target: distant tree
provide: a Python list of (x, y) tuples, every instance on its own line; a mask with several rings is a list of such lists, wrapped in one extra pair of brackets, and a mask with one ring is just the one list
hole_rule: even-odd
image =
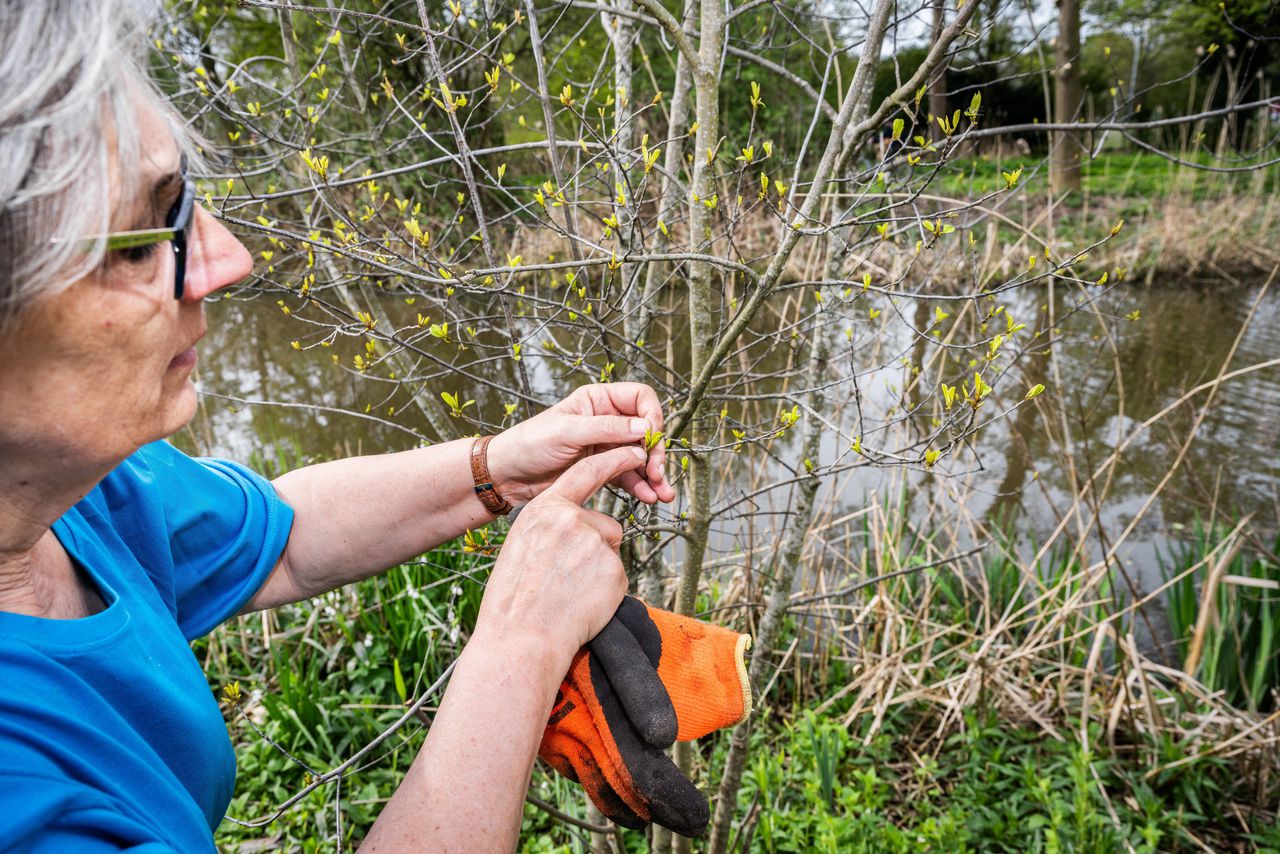
[[(1054, 72), (1054, 121), (1060, 125), (1072, 123), (1079, 119), (1083, 102), (1083, 79), (1080, 29), (1081, 15), (1080, 0), (1057, 0), (1058, 14), (1058, 28), (1055, 46), (1056, 66)], [(1081, 184), (1082, 140), (1078, 133), (1071, 131), (1057, 131), (1051, 146), (1050, 173), (1051, 190), (1056, 194), (1079, 191)]]

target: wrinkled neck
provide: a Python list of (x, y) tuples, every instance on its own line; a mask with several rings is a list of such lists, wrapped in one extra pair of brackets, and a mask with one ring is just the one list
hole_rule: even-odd
[(83, 570), (77, 567), (51, 530), (23, 553), (13, 552), (0, 556), (0, 611), (50, 619), (77, 619), (101, 612), (106, 607), (96, 585)]
[(101, 609), (101, 601), (94, 584), (77, 569), (52, 531), (52, 525), (99, 482), (111, 468), (66, 456), (59, 460), (46, 453), (35, 453), (29, 448), (14, 448), (0, 445), (0, 611), (50, 617), (84, 616)]

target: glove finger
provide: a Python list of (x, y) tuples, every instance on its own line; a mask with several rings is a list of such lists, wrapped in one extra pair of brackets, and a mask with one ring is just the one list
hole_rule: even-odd
[[(613, 764), (607, 752), (594, 750), (592, 746), (598, 746), (600, 737), (592, 725), (585, 708), (568, 693), (572, 690), (563, 686), (557, 697), (537, 754), (562, 776), (582, 786), (601, 813), (620, 825), (633, 829), (643, 829), (649, 822), (632, 808), (609, 781), (609, 775), (601, 763)], [(643, 809), (644, 802), (631, 791), (636, 806)], [(619, 780), (629, 782), (625, 771), (620, 775), (613, 769)]]
[(721, 728), (738, 724), (751, 712), (752, 694), (745, 654), (750, 645), (750, 636), (692, 618), (645, 606), (647, 616), (660, 634), (661, 658), (658, 671), (676, 710), (678, 725), (677, 740), (686, 741), (695, 739)]
[(647, 745), (637, 744), (635, 751), (623, 750), (638, 794), (642, 796), (648, 805), (652, 821), (677, 833), (690, 837), (703, 835), (709, 821), (709, 806), (705, 797), (664, 752)]
[(597, 765), (591, 761), (584, 762), (585, 754), (572, 757), (564, 754), (544, 753), (541, 757), (561, 776), (581, 785), (599, 811), (613, 822), (630, 829), (643, 829), (649, 822), (633, 811), (607, 781)]
[(598, 770), (589, 778), (590, 784), (583, 785), (596, 808), (607, 818), (620, 826), (635, 830), (641, 830), (649, 824), (648, 820), (642, 817), (629, 807), (623, 799)]
[(608, 722), (610, 734), (630, 779), (630, 796), (643, 802), (653, 821), (684, 836), (699, 836), (709, 823), (709, 807), (705, 797), (680, 771), (663, 751), (646, 743), (626, 718), (617, 695), (607, 691), (599, 695), (600, 708)]
[[(666, 748), (675, 741), (678, 725), (674, 706), (665, 686), (659, 677), (656, 667), (635, 636), (616, 615), (589, 644), (592, 659), (591, 674), (594, 687), (598, 697), (608, 690), (602, 681), (606, 679), (627, 717), (645, 742), (659, 748)], [(625, 599), (619, 613), (626, 607)]]
[[(653, 746), (664, 749), (670, 746), (678, 733), (678, 718), (675, 713), (674, 701), (660, 675), (649, 675), (631, 655), (633, 671), (632, 679), (614, 678), (614, 671), (605, 660), (605, 670), (618, 692), (624, 708), (644, 739)], [(649, 613), (648, 607), (640, 600), (626, 595), (613, 617), (635, 640), (654, 670), (658, 669), (662, 654), (662, 635)], [(625, 681), (629, 687), (620, 687), (619, 683)]]
[(615, 612), (614, 619), (620, 622), (635, 638), (655, 669), (659, 666), (662, 655), (662, 636), (658, 627), (650, 615), (648, 607), (640, 600), (631, 596), (624, 596), (623, 600)]
[(643, 830), (650, 822), (633, 811), (609, 784), (602, 780), (601, 785), (593, 789), (589, 789), (588, 793), (596, 807), (603, 815), (616, 824), (623, 827), (634, 830)]

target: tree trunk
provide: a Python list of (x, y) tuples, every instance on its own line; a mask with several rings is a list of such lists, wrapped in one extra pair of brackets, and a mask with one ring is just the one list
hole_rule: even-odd
[[(698, 130), (696, 135), (693, 180), (694, 198), (690, 200), (689, 243), (694, 252), (707, 252), (713, 221), (713, 212), (704, 202), (716, 193), (714, 160), (719, 141), (719, 85), (725, 22), (723, 6), (718, 0), (702, 0), (700, 16), (701, 41), (698, 67), (694, 73)], [(707, 449), (715, 434), (707, 403), (699, 399), (691, 413), (688, 524), (685, 542), (686, 551), (676, 598), (676, 613), (693, 615), (711, 519), (711, 481), (713, 474)], [(691, 375), (708, 367), (720, 322), (716, 283), (717, 272), (708, 262), (696, 261), (690, 265), (689, 292)], [(692, 779), (693, 749), (689, 742), (675, 745), (675, 762)], [(689, 852), (689, 839), (677, 836), (673, 840), (673, 851)]]
[[(635, 145), (631, 108), (633, 65), (632, 55), (636, 32), (633, 0), (613, 0), (617, 15), (602, 11), (600, 21), (612, 45), (614, 54), (614, 115), (611, 154), (613, 180), (618, 194), (613, 213), (617, 222), (618, 256), (627, 259), (633, 248), (633, 221), (637, 200), (631, 197), (631, 189), (628, 185), (630, 164)], [(642, 295), (639, 283), (642, 265), (624, 259), (620, 271), (621, 302), (625, 307), (624, 326), (632, 316), (638, 313), (637, 302)]]
[[(940, 64), (931, 81), (928, 93), (928, 102), (930, 138), (936, 141), (946, 138), (942, 129), (937, 121), (937, 117), (945, 117), (948, 113), (947, 82), (947, 68), (948, 62), (944, 60)], [(933, 18), (930, 44), (936, 43), (945, 28), (945, 0), (937, 0), (933, 8)]]
[[(1083, 97), (1083, 91), (1080, 58), (1080, 0), (1058, 0), (1059, 16), (1059, 30), (1056, 44), (1055, 103), (1054, 122), (1069, 123), (1077, 120)], [(1080, 170), (1082, 154), (1080, 134), (1068, 131), (1055, 132), (1051, 153), (1050, 176), (1051, 190), (1056, 195), (1081, 190)]]
[[(723, 9), (716, 0), (703, 0), (701, 10), (701, 44), (698, 67), (694, 74), (698, 128), (695, 140), (693, 183), (694, 198), (689, 203), (689, 241), (692, 252), (703, 252), (710, 236), (713, 218), (711, 210), (702, 200), (710, 198), (715, 191), (714, 157), (719, 135), (719, 73), (724, 21)], [(706, 406), (699, 400), (692, 417), (689, 501), (689, 521), (685, 560), (676, 601), (676, 612), (683, 614), (693, 614), (710, 512), (710, 470), (702, 445), (709, 442), (713, 432), (705, 412)], [(689, 295), (691, 373), (695, 374), (707, 365), (718, 325), (718, 311), (715, 284), (716, 270), (704, 260), (690, 263)]]
[[(679, 51), (670, 106), (668, 126), (663, 156), (664, 160), (660, 184), (658, 220), (662, 222), (670, 222), (681, 200), (681, 187), (675, 178), (683, 168), (684, 137), (687, 132), (689, 97), (692, 86), (692, 67), (684, 53)], [(653, 314), (652, 304), (656, 300), (669, 266), (661, 262), (650, 262), (646, 267), (644, 288), (634, 318), (634, 325), (627, 329), (628, 340), (632, 343), (648, 337)], [(697, 7), (696, 0), (686, 0), (682, 23), (685, 29), (691, 29), (696, 21)], [(653, 254), (662, 254), (670, 249), (670, 240), (667, 233), (660, 230), (654, 235)], [(633, 316), (628, 312), (628, 322)]]
[[(795, 511), (783, 548), (765, 576), (772, 581), (764, 614), (756, 632), (749, 670), (749, 683), (757, 688), (765, 684), (765, 675), (781, 625), (812, 520), (814, 500), (821, 481), (813, 476), (800, 483)], [(712, 854), (723, 854), (727, 851), (751, 734), (752, 719), (748, 717), (734, 731), (718, 789), (707, 850)], [(858, 141), (854, 131), (868, 116), (872, 91), (880, 59), (880, 52), (892, 3), (880, 0), (872, 13), (858, 66), (846, 97), (852, 100), (851, 119), (841, 140), (848, 147)], [(808, 402), (815, 413), (822, 410), (825, 400), (821, 381), (826, 369), (827, 343), (822, 324), (818, 322), (815, 327), (803, 386), (812, 389)], [(850, 227), (827, 232), (827, 279), (839, 279), (843, 274), (844, 262), (848, 255)], [(805, 420), (803, 445), (805, 457), (817, 462), (821, 445), (822, 427), (813, 416)], [(941, 36), (941, 28), (932, 40), (936, 46)], [(837, 237), (845, 242), (843, 250), (836, 244)], [(757, 708), (765, 700), (761, 697), (756, 697)], [(844, 218), (837, 213), (834, 222)]]

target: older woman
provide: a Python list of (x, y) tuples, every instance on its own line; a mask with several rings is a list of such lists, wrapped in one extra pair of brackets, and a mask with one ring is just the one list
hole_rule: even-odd
[[(269, 483), (234, 463), (188, 458), (162, 440), (187, 423), (197, 405), (191, 375), (205, 328), (203, 298), (251, 273), (250, 253), (199, 204), (184, 170), (185, 137), (131, 56), (138, 29), (122, 23), (137, 4), (128, 0), (0, 0), (0, 845), (37, 850), (207, 850), (234, 788), (234, 756), (219, 710), (187, 643), (236, 614), (292, 602), (359, 580), (488, 522), (507, 502), (529, 503), (493, 567), (478, 619), (420, 755), (367, 837), (369, 849), (474, 850), (512, 848), (534, 755), (559, 681), (576, 650), (609, 620), (625, 590), (615, 521), (579, 506), (608, 481), (648, 503), (673, 499), (660, 452), (646, 456), (641, 436), (663, 423), (655, 393), (640, 384), (591, 386), (486, 443), (467, 441), (307, 467)], [(477, 491), (472, 470), (485, 477), (493, 488)]]

